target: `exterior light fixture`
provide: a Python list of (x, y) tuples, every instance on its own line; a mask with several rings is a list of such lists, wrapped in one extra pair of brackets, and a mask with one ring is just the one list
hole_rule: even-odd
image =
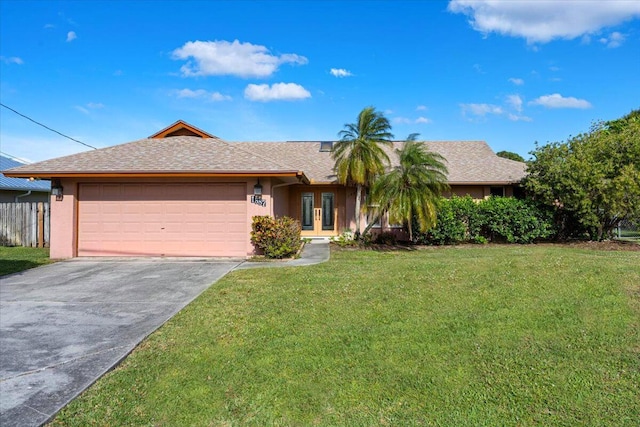
[(59, 180), (55, 180), (52, 182), (51, 193), (52, 195), (56, 196), (56, 200), (59, 201), (63, 199), (63, 188)]
[(257, 183), (254, 186), (254, 197), (258, 200), (262, 198), (262, 190), (263, 188), (260, 182), (258, 177)]
[(262, 192), (263, 188), (258, 177), (257, 182), (254, 186), (254, 191), (252, 196), (251, 197), (251, 203), (252, 203), (259, 206), (265, 207), (266, 205), (266, 200), (262, 200)]

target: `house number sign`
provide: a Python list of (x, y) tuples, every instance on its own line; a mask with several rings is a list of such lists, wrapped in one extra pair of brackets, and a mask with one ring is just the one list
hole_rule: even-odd
[(255, 204), (262, 207), (266, 207), (266, 200), (262, 200), (261, 196), (252, 195), (251, 198), (251, 203)]

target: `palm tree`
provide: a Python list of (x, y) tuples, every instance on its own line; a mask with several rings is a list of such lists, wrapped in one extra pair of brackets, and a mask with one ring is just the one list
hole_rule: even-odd
[(334, 169), (340, 184), (356, 186), (355, 220), (356, 224), (355, 236), (358, 240), (360, 236), (360, 221), (362, 190), (371, 185), (374, 177), (384, 172), (386, 167), (389, 163), (389, 159), (383, 147), (392, 147), (391, 139), (393, 136), (390, 132), (391, 126), (387, 118), (373, 107), (367, 107), (360, 112), (356, 123), (344, 125), (344, 129), (338, 133), (340, 140), (333, 146), (332, 157), (335, 161)]
[(445, 161), (441, 155), (428, 151), (424, 143), (416, 140), (419, 134), (411, 134), (400, 149), (394, 150), (398, 157), (399, 163), (387, 173), (378, 177), (371, 190), (371, 204), (376, 206), (375, 212), (379, 217), (384, 211), (388, 212), (390, 223), (408, 223), (409, 239), (413, 242), (412, 218), (416, 218), (421, 231), (423, 232), (435, 225), (436, 215), (436, 203), (442, 192), (448, 188)]

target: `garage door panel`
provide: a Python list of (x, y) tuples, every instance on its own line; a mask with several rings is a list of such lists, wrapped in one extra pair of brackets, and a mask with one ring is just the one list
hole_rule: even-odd
[(245, 256), (248, 237), (246, 218), (246, 184), (149, 184), (81, 184), (79, 198), (79, 231), (78, 255), (83, 256), (163, 256)]

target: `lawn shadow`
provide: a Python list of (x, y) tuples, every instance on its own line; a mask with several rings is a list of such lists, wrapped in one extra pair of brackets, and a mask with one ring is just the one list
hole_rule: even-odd
[(19, 272), (39, 266), (43, 264), (41, 263), (34, 262), (30, 260), (12, 260), (0, 259), (0, 277)]

